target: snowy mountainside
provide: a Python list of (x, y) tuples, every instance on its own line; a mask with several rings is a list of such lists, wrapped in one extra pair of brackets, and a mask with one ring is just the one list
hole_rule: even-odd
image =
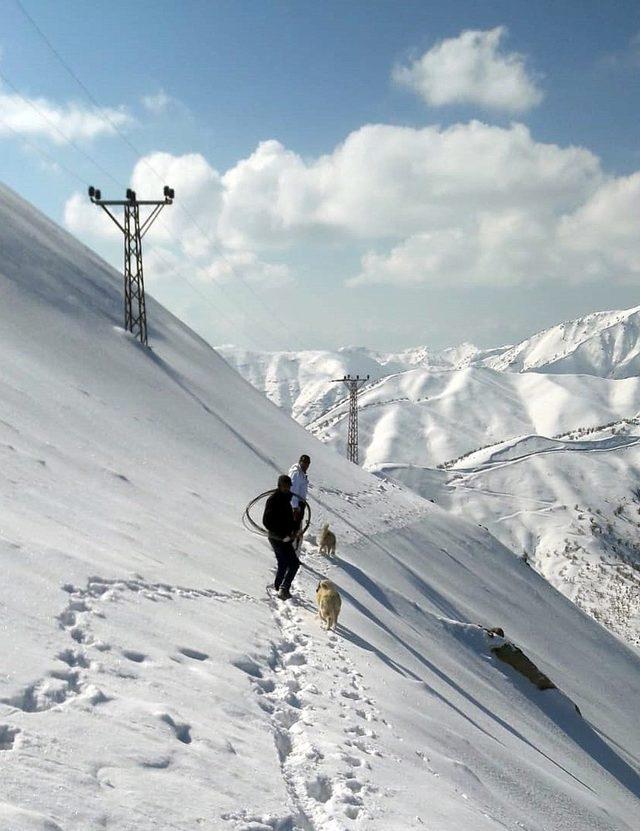
[(232, 346), (216, 347), (220, 354), (250, 382), (306, 427), (345, 396), (339, 385), (331, 384), (332, 379), (348, 373), (371, 376), (374, 381), (412, 369), (461, 370), (473, 366), (518, 373), (532, 371), (550, 374), (583, 374), (612, 379), (626, 378), (640, 375), (640, 307), (627, 310), (597, 312), (551, 327), (515, 345), (484, 349), (466, 343), (440, 350), (418, 347), (394, 353), (385, 353), (361, 347), (345, 347), (336, 351), (264, 352), (251, 351)]
[[(3, 576), (0, 586), (0, 714), (0, 831), (149, 831), (159, 829), (221, 831), (398, 831), (430, 827), (440, 831), (517, 829), (529, 831), (633, 831), (640, 803), (640, 729), (635, 712), (640, 686), (639, 655), (592, 621), (479, 525), (454, 516), (407, 490), (349, 464), (269, 403), (185, 326), (149, 298), (151, 351), (120, 330), (121, 284), (118, 274), (3, 187), (0, 191), (0, 346), (5, 359), (0, 370), (0, 554)], [(307, 544), (293, 604), (278, 602), (265, 593), (274, 559), (263, 539), (248, 535), (239, 520), (243, 506), (304, 450), (311, 454), (313, 531), (328, 520), (338, 536), (338, 556), (329, 562)], [(480, 625), (501, 627), (560, 688), (541, 691), (496, 658)], [(322, 632), (314, 615), (314, 588), (323, 575), (338, 584), (344, 604), (337, 635)]]
[(370, 375), (372, 379), (377, 379), (402, 367), (383, 365), (369, 350), (357, 348), (345, 348), (335, 352), (319, 350), (295, 352), (257, 352), (230, 346), (220, 346), (215, 349), (235, 369), (256, 388), (265, 393), (269, 399), (303, 425), (320, 415), (345, 396), (344, 385), (333, 382), (347, 374)]
[(508, 349), (503, 350), (497, 355), (482, 359), (479, 363), (494, 369), (514, 372), (537, 371), (548, 373), (585, 374), (608, 378), (626, 378), (640, 375), (640, 306), (629, 310), (597, 312), (571, 321), (565, 322), (537, 334)]
[(551, 439), (530, 434), (467, 454), (439, 471), (407, 465), (381, 465), (378, 471), (399, 480), (454, 514), (476, 521), (525, 560), (582, 609), (630, 643), (640, 646), (640, 421), (633, 418), (573, 438)]
[[(467, 344), (434, 356), (423, 348), (377, 358), (389, 373), (377, 376), (362, 393), (360, 417), (360, 457), (368, 469), (395, 472), (401, 481), (426, 496), (463, 510), (465, 499), (438, 498), (446, 478), (435, 467), (477, 466), (479, 476), (496, 477), (499, 473), (487, 469), (485, 453), (525, 453), (526, 442), (534, 448), (520, 464), (524, 477), (504, 483), (504, 502), (510, 504), (509, 485), (517, 506), (524, 495), (542, 486), (536, 472), (530, 480), (529, 473), (544, 465), (549, 481), (545, 504), (554, 505), (554, 511), (529, 512), (516, 506), (510, 513), (498, 500), (475, 496), (477, 520), (494, 528), (498, 538), (518, 551), (529, 551), (537, 566), (558, 588), (623, 637), (638, 640), (638, 624), (633, 618), (635, 582), (626, 578), (628, 562), (636, 562), (637, 535), (634, 527), (613, 514), (605, 523), (617, 528), (616, 542), (601, 534), (590, 539), (583, 565), (576, 565), (573, 537), (576, 514), (585, 512), (566, 508), (570, 501), (561, 486), (564, 457), (578, 446), (566, 447), (559, 439), (593, 439), (599, 425), (610, 424), (615, 431), (637, 430), (633, 423), (640, 408), (638, 377), (640, 369), (640, 309), (598, 313), (554, 326), (514, 346), (498, 349), (488, 355)], [(606, 458), (594, 451), (601, 446), (591, 442), (579, 462), (582, 478), (572, 483), (571, 505), (596, 505), (606, 514), (612, 514), (605, 501), (614, 466), (617, 473), (614, 490), (618, 504), (633, 502), (636, 476), (633, 449), (613, 445)], [(309, 421), (314, 409), (307, 399), (304, 418), (294, 414), (315, 435), (344, 453), (348, 419), (347, 401), (319, 397), (321, 415)], [(299, 389), (315, 394), (317, 381), (310, 373)], [(598, 569), (604, 569), (609, 576), (596, 588)], [(266, 390), (261, 378), (250, 378), (259, 389)]]
[[(550, 375), (539, 373), (506, 373), (485, 368), (469, 367), (463, 370), (451, 371), (410, 370), (385, 378), (365, 388), (359, 398), (360, 455), (366, 468), (395, 462), (434, 467), (480, 446), (528, 433), (552, 436), (581, 426), (603, 424), (634, 415), (640, 410), (640, 379), (632, 378), (615, 381), (592, 376)], [(342, 401), (308, 426), (309, 430), (323, 441), (340, 448), (345, 446), (348, 424), (348, 401)]]
[(370, 376), (372, 381), (418, 367), (438, 369), (453, 369), (465, 367), (476, 361), (491, 357), (503, 350), (481, 350), (469, 343), (437, 351), (419, 347), (396, 353), (384, 353), (362, 347), (343, 347), (336, 351), (312, 350), (293, 352), (259, 352), (228, 345), (217, 346), (216, 350), (247, 380), (300, 423), (306, 426), (344, 398), (346, 392), (343, 385), (334, 383), (334, 379), (348, 375)]

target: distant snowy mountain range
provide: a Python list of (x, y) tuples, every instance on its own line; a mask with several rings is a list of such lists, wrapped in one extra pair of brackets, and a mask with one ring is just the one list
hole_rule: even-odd
[(610, 379), (620, 379), (640, 375), (640, 306), (629, 310), (597, 312), (543, 331), (515, 345), (483, 349), (467, 343), (441, 350), (433, 350), (422, 346), (394, 353), (385, 353), (361, 347), (344, 347), (335, 351), (313, 350), (294, 352), (258, 352), (227, 345), (216, 347), (217, 351), (248, 380), (303, 425), (308, 425), (344, 397), (344, 388), (332, 380), (347, 374), (370, 375), (373, 382), (411, 369), (454, 370), (470, 367), (483, 367), (500, 371), (590, 375)]
[[(459, 509), (444, 500), (448, 477), (459, 476), (458, 498), (478, 487), (482, 501), (503, 487), (509, 499), (519, 480), (473, 481), (475, 469), (507, 476), (519, 457), (553, 458), (578, 435), (537, 447), (537, 439), (478, 454), (466, 461), (474, 470), (428, 468), (425, 478), (440, 478), (442, 507), (411, 489), (352, 465), (253, 389), (199, 337), (149, 296), (150, 348), (122, 330), (121, 275), (0, 184), (0, 633), (0, 831), (363, 831), (636, 831), (640, 791), (640, 655), (569, 602), (507, 547), (478, 523), (485, 503)], [(304, 450), (311, 454), (313, 520), (289, 603), (270, 592), (276, 560), (265, 538), (248, 533), (239, 520), (245, 506)], [(530, 378), (476, 367), (433, 371), (450, 379), (438, 392), (422, 379), (424, 365), (402, 394), (438, 396), (437, 417), (502, 376)], [(611, 475), (602, 487), (606, 498), (625, 499), (610, 532), (595, 503), (581, 503), (576, 534), (596, 523), (614, 545), (624, 522), (633, 523), (634, 502), (614, 492), (616, 443), (633, 442), (623, 425), (615, 436), (581, 436), (610, 444)], [(592, 378), (591, 418), (635, 402), (635, 382)], [(322, 577), (337, 584), (343, 601), (337, 632), (324, 632), (315, 614), (315, 589)], [(335, 558), (320, 556), (313, 537), (329, 521), (339, 541)], [(544, 423), (544, 404), (499, 415), (505, 425), (530, 417)], [(421, 401), (368, 407), (371, 416), (389, 407), (422, 412)], [(571, 504), (558, 473), (558, 490), (539, 497)], [(466, 442), (454, 441), (428, 451), (437, 459)], [(449, 413), (453, 430), (465, 430), (465, 419)], [(469, 386), (475, 372), (483, 384)]]
[(525, 554), (543, 575), (590, 613), (631, 642), (640, 643), (640, 540), (638, 490), (640, 486), (640, 377), (640, 309), (599, 312), (552, 327), (513, 346), (482, 350), (468, 344), (435, 352), (423, 347), (387, 354), (350, 346), (336, 352), (252, 353), (225, 346), (219, 351), (250, 381), (325, 443), (343, 452), (346, 441), (348, 410), (344, 387), (331, 381), (347, 373), (372, 376), (360, 397), (360, 457), (366, 469), (390, 475), (456, 513), (474, 517), (516, 553)]

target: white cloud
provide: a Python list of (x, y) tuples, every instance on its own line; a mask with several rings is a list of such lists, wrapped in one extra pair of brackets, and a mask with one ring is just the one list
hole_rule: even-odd
[(60, 104), (54, 103), (42, 98), (31, 98), (7, 92), (0, 88), (0, 136), (19, 134), (27, 136), (42, 136), (57, 144), (64, 144), (65, 138), (73, 140), (91, 139), (104, 135), (112, 135), (116, 133), (116, 128), (123, 128), (132, 123), (132, 117), (123, 109), (103, 108), (99, 109), (85, 106), (75, 102)]
[(155, 244), (155, 242), (150, 241), (146, 244), (143, 243), (144, 257), (145, 282), (150, 289), (161, 283), (167, 283), (178, 284), (183, 271), (187, 270), (191, 271), (188, 264), (181, 255), (179, 251), (165, 246)]
[(467, 224), (413, 235), (392, 248), (389, 253), (379, 254), (371, 252), (363, 256), (361, 273), (348, 281), (348, 285), (355, 286), (367, 284), (418, 285), (428, 283), (439, 285), (476, 284), (509, 285), (532, 282), (549, 278), (549, 263), (555, 252), (547, 246), (553, 229), (541, 223), (538, 217), (528, 212), (515, 210), (498, 213), (482, 213)]
[(156, 94), (143, 96), (141, 100), (144, 107), (150, 112), (155, 115), (159, 115), (165, 112), (173, 99), (161, 89)]
[(369, 241), (372, 248), (348, 283), (354, 286), (377, 283), (397, 285), (436, 284), (528, 285), (554, 280), (581, 282), (605, 276), (612, 280), (627, 280), (631, 274), (640, 274), (640, 242), (631, 217), (639, 215), (640, 199), (634, 179), (608, 179), (597, 157), (584, 148), (536, 142), (524, 125), (515, 124), (506, 129), (474, 121), (444, 129), (433, 127), (416, 129), (384, 125), (368, 125), (350, 134), (332, 153), (306, 161), (276, 141), (266, 142), (222, 176), (223, 194), (217, 232), (228, 246), (257, 251), (306, 245), (310, 235), (324, 235), (328, 245)]
[(121, 233), (118, 229), (106, 216), (102, 211), (91, 204), (87, 195), (76, 192), (66, 201), (63, 214), (65, 227), (77, 235), (84, 238), (116, 240), (121, 237)]
[(406, 66), (396, 66), (392, 76), (395, 81), (414, 90), (429, 104), (435, 106), (454, 104), (477, 104), (483, 108), (499, 110), (515, 113), (524, 112), (541, 102), (543, 95), (533, 76), (528, 72), (523, 56), (518, 53), (501, 51), (501, 42), (508, 31), (503, 25), (487, 31), (464, 31), (456, 38), (446, 39), (438, 43), (423, 55)]
[[(222, 187), (219, 175), (200, 154), (189, 154), (178, 156), (162, 152), (156, 152), (140, 159), (133, 168), (130, 183), (140, 199), (162, 199), (164, 184), (173, 187), (176, 192), (175, 203), (164, 208), (153, 227), (153, 238), (160, 244), (177, 245), (184, 254), (195, 259), (208, 256), (215, 250), (219, 242), (216, 235), (216, 228), (222, 200)], [(92, 206), (85, 195), (76, 193), (67, 200), (64, 212), (65, 226), (74, 232), (101, 238), (119, 234), (118, 230), (104, 215), (101, 211)], [(112, 185), (102, 186), (103, 198), (124, 199), (125, 194), (116, 192)]]
[(500, 212), (463, 218), (457, 227), (414, 235), (404, 240), (385, 253), (370, 252), (363, 257), (361, 273), (347, 281), (349, 285), (383, 284), (408, 286), (421, 284), (450, 285), (462, 284), (511, 285), (545, 282), (576, 284), (606, 280), (613, 284), (637, 280), (640, 273), (640, 244), (635, 219), (640, 209), (640, 172), (633, 175), (604, 182), (585, 203), (572, 212), (558, 215), (533, 211)]
[[(640, 240), (633, 217), (640, 213), (640, 175), (614, 179), (603, 174), (598, 158), (585, 149), (537, 142), (523, 124), (500, 128), (475, 121), (442, 129), (436, 126), (419, 129), (370, 124), (350, 134), (333, 152), (307, 161), (274, 140), (262, 143), (246, 158), (221, 175), (199, 154), (176, 156), (159, 152), (137, 162), (131, 181), (140, 196), (159, 196), (165, 183), (176, 188), (176, 204), (165, 208), (148, 241), (174, 251), (196, 279), (227, 283), (239, 278), (257, 286), (283, 286), (293, 279), (285, 261), (290, 250), (300, 260), (312, 240), (316, 253), (319, 238), (334, 252), (341, 250), (353, 258), (354, 246), (370, 248), (357, 272), (350, 275), (349, 285), (386, 284), (401, 286), (432, 284), (530, 285), (547, 281), (581, 282), (599, 279), (621, 281), (640, 276)], [(66, 226), (81, 234), (106, 236), (113, 233), (109, 222), (80, 195), (69, 199), (65, 212)]]
[[(161, 199), (164, 183), (176, 190), (176, 199), (173, 205), (164, 208), (145, 241), (145, 269), (151, 283), (179, 280), (182, 271), (203, 282), (231, 283), (238, 280), (263, 288), (280, 287), (293, 283), (293, 278), (286, 264), (263, 261), (254, 251), (228, 248), (218, 233), (218, 223), (222, 206), (223, 188), (219, 173), (199, 154), (173, 155), (159, 151), (140, 159), (135, 165), (131, 178), (131, 186), (140, 198)], [(75, 193), (67, 200), (64, 210), (64, 225), (75, 234), (97, 240), (115, 240), (122, 234), (113, 223), (82, 194)], [(123, 198), (125, 194), (113, 194), (114, 198)], [(141, 220), (149, 213), (143, 209)], [(103, 191), (104, 198), (113, 195)]]
[(204, 268), (200, 269), (198, 276), (203, 280), (226, 284), (237, 281), (239, 274), (245, 282), (265, 288), (278, 288), (290, 285), (294, 282), (290, 270), (284, 263), (270, 263), (259, 260), (254, 252), (228, 252), (224, 258), (220, 257)]
[(460, 216), (522, 208), (556, 212), (577, 207), (595, 190), (602, 178), (598, 159), (586, 149), (537, 143), (523, 124), (500, 128), (474, 121), (444, 129), (435, 126), (418, 129), (385, 125), (367, 125), (350, 134), (332, 153), (307, 162), (275, 141), (262, 143), (248, 159), (242, 160), (222, 177), (223, 201), (218, 231), (227, 244), (243, 248), (284, 246), (303, 238), (306, 234), (323, 232), (339, 238), (348, 235), (365, 239), (393, 239), (455, 224)]
[(165, 207), (153, 230), (154, 238), (163, 243), (179, 240), (181, 248), (185, 255), (195, 259), (210, 255), (218, 243), (216, 229), (222, 198), (222, 183), (218, 173), (201, 154), (194, 153), (177, 156), (163, 152), (156, 152), (140, 159), (135, 165), (131, 178), (131, 185), (140, 198), (162, 198), (163, 185), (168, 185), (176, 190), (176, 202), (171, 206)]
[(640, 212), (640, 171), (631, 175), (610, 180), (603, 185), (586, 203), (573, 213), (562, 218), (558, 226), (557, 237), (566, 257), (581, 263), (583, 273), (576, 271), (575, 280), (585, 279), (636, 280), (640, 272), (640, 241), (638, 237), (637, 218)]

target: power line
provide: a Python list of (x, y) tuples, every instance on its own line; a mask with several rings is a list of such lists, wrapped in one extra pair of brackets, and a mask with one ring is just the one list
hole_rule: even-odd
[(51, 164), (65, 171), (71, 177), (85, 186), (88, 186), (88, 182), (79, 174), (52, 156), (47, 152), (27, 139), (20, 133), (16, 130), (4, 119), (0, 112), (0, 123), (13, 134), (17, 139), (40, 155)]
[(40, 116), (62, 139), (66, 143), (96, 167), (117, 185), (122, 187), (124, 185), (117, 179), (99, 162), (78, 145), (58, 127), (58, 125), (31, 100), (22, 95), (18, 89), (4, 73), (0, 70), (0, 78), (14, 93), (18, 98)]
[[(126, 190), (126, 200), (103, 200), (100, 190), (90, 186), (88, 191), (91, 202), (101, 207), (118, 228), (122, 231), (124, 238), (124, 329), (137, 337), (144, 346), (148, 346), (146, 305), (144, 282), (142, 247), (142, 239), (165, 206), (172, 205), (175, 195), (173, 189), (165, 185), (162, 200), (138, 200), (135, 192), (130, 189)], [(124, 209), (124, 220), (122, 225), (111, 210), (115, 205)], [(141, 225), (140, 221), (140, 205), (153, 208)]]
[(348, 423), (347, 456), (348, 460), (356, 464), (359, 463), (358, 415), (358, 395), (361, 388), (369, 379), (369, 375), (363, 378), (358, 375), (354, 377), (350, 375), (346, 375), (342, 378), (338, 379), (333, 379), (332, 382), (340, 383), (344, 383), (349, 391), (349, 412)]
[[(0, 123), (16, 137), (22, 144), (27, 146), (46, 161), (65, 172), (71, 178), (85, 187), (89, 186), (88, 181), (80, 174), (33, 142), (28, 139), (5, 120), (0, 112)], [(203, 292), (199, 291), (183, 273), (182, 278), (194, 294), (198, 295), (203, 301), (215, 311), (217, 315), (233, 328), (237, 326), (236, 322), (209, 298)], [(187, 270), (190, 266), (185, 266), (181, 269), (176, 269), (162, 253), (160, 248), (151, 248), (151, 252), (158, 257), (177, 274)], [(257, 350), (262, 348), (245, 329), (244, 334)], [(77, 148), (87, 159), (104, 171), (105, 169), (88, 154)], [(63, 133), (59, 131), (64, 140), (72, 146), (75, 146)], [(0, 73), (1, 77), (14, 89), (16, 88)], [(111, 180), (118, 182), (111, 174), (107, 172)], [(46, 117), (34, 106), (35, 110), (44, 118)], [(15, 93), (21, 97), (20, 93)]]
[[(96, 114), (110, 125), (111, 129), (123, 140), (139, 160), (162, 182), (163, 178), (148, 161), (140, 149), (135, 146), (99, 103), (87, 86), (64, 58), (20, 0), (14, 0), (19, 9), (69, 75), (73, 78), (96, 109)], [(197, 220), (184, 204), (179, 202), (178, 207), (185, 214), (202, 237), (207, 240), (218, 253), (219, 257), (225, 262), (236, 279), (255, 299), (261, 312), (266, 309), (274, 320), (287, 330), (291, 327), (291, 323), (286, 323), (239, 273), (213, 238), (201, 228)], [(296, 321), (295, 328), (299, 328)]]
[[(210, 307), (233, 329), (237, 328), (237, 321), (234, 320), (227, 314), (209, 297), (202, 291), (195, 286), (186, 275), (186, 271), (192, 267), (185, 265), (180, 268), (175, 269), (174, 265), (170, 262), (164, 254), (162, 249), (158, 247), (153, 247), (149, 249), (150, 253), (162, 260), (169, 268), (173, 270), (175, 275), (180, 275), (181, 279), (187, 284), (194, 294), (198, 296)], [(245, 338), (251, 342), (256, 350), (261, 351), (262, 348), (253, 337), (245, 328), (244, 333)]]
[[(105, 175), (114, 183), (123, 188), (126, 186), (97, 160), (77, 144), (59, 128), (57, 124), (50, 118), (34, 102), (22, 95), (16, 86), (4, 73), (0, 71), (0, 78), (24, 104), (28, 106), (59, 135), (61, 140), (82, 156)], [(65, 164), (54, 158), (36, 145), (28, 141), (2, 117), (2, 123), (17, 137), (49, 161), (65, 169), (67, 173), (86, 187), (88, 183), (83, 177), (69, 168)], [(165, 229), (179, 247), (182, 242), (168, 226), (164, 225)], [(227, 296), (233, 299), (223, 284), (215, 283), (216, 287), (221, 289)], [(255, 340), (251, 339), (255, 347), (260, 349)], [(260, 322), (258, 325), (268, 331)]]

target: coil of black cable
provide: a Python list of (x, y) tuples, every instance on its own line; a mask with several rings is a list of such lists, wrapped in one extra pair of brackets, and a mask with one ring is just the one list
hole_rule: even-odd
[[(261, 493), (249, 502), (243, 513), (242, 519), (244, 527), (251, 532), (265, 537), (269, 537), (269, 532), (259, 523), (254, 520), (250, 513), (252, 508), (262, 500), (266, 500), (268, 497), (277, 492), (277, 488)], [(302, 534), (306, 533), (310, 525), (311, 519), (311, 510), (308, 502), (304, 501), (304, 515), (300, 530)], [(280, 539), (272, 535), (271, 535), (274, 539)], [(292, 496), (298, 495), (292, 492)]]

